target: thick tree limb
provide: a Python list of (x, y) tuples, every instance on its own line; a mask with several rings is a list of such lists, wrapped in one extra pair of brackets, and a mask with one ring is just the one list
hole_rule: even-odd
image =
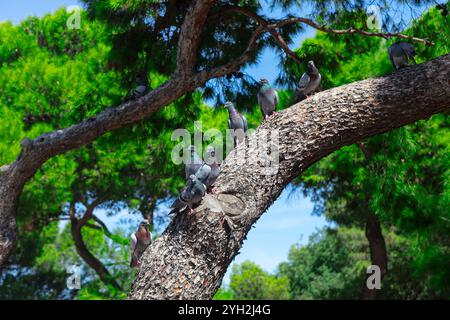
[(177, 53), (177, 64), (175, 74), (182, 76), (193, 74), (195, 65), (198, 57), (198, 50), (201, 39), (204, 24), (207, 18), (208, 13), (211, 7), (215, 2), (215, 0), (196, 0), (189, 8), (183, 23), (179, 37), (179, 43)]
[[(249, 139), (248, 145), (241, 144), (231, 152), (222, 166), (222, 172), (216, 183), (221, 193), (206, 196), (194, 215), (180, 215), (175, 218), (164, 233), (146, 250), (142, 259), (142, 265), (128, 298), (133, 299), (210, 299), (216, 292), (229, 265), (239, 250), (250, 228), (277, 198), (288, 183), (315, 162), (341, 147), (428, 117), (434, 114), (450, 110), (450, 54), (423, 64), (406, 68), (384, 77), (369, 79), (321, 92), (277, 114), (261, 125)], [(279, 168), (274, 175), (264, 175), (261, 167), (256, 161), (259, 154), (254, 142), (267, 132), (278, 131)]]

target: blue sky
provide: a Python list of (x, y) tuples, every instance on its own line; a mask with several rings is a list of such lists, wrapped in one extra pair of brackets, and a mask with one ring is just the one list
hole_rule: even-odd
[[(256, 224), (249, 234), (239, 255), (235, 258), (235, 262), (241, 262), (248, 260), (255, 262), (268, 271), (274, 271), (279, 263), (286, 260), (289, 249), (295, 243), (306, 243), (310, 235), (319, 228), (323, 227), (326, 223), (323, 217), (310, 216), (313, 205), (309, 199), (300, 196), (288, 197), (289, 192), (285, 191)], [(41, 16), (47, 13), (52, 12), (63, 6), (79, 5), (79, 2), (72, 0), (15, 0), (2, 3), (0, 13), (0, 21), (9, 20), (16, 24), (31, 15)], [(245, 70), (249, 74), (257, 80), (263, 76), (273, 82), (277, 74), (278, 58), (272, 50), (266, 50), (261, 57), (259, 64)], [(127, 220), (128, 224), (138, 224), (137, 216), (130, 216), (126, 211), (113, 218), (106, 217), (106, 213), (100, 210), (97, 214), (106, 221), (107, 225), (113, 230), (119, 221)], [(295, 38), (292, 48), (298, 47), (304, 38), (314, 36), (314, 30), (307, 29), (305, 33)], [(278, 17), (283, 14), (279, 11), (268, 14), (272, 17)], [(169, 212), (167, 207), (161, 205), (158, 210)], [(228, 282), (229, 271), (224, 282)]]

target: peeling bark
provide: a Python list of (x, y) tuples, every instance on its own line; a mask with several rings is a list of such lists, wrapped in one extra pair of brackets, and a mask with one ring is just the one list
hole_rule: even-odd
[[(386, 76), (362, 81), (321, 92), (275, 115), (261, 125), (249, 139), (248, 144), (241, 144), (230, 153), (221, 168), (222, 172), (215, 184), (221, 193), (217, 195), (207, 195), (193, 215), (177, 215), (163, 234), (147, 248), (142, 258), (141, 267), (128, 299), (211, 299), (218, 288), (229, 265), (239, 250), (250, 228), (277, 198), (288, 183), (315, 162), (343, 146), (355, 143), (373, 135), (382, 133), (450, 109), (450, 54), (420, 65), (406, 68)], [(254, 143), (262, 134), (276, 130), (279, 134), (279, 169), (274, 175), (263, 175), (261, 166), (257, 162), (258, 151)]]

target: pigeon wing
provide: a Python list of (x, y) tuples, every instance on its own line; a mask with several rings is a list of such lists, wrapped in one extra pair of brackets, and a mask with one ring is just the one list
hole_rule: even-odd
[(310, 78), (308, 74), (307, 73), (303, 73), (303, 74), (299, 82), (299, 89), (303, 89), (307, 87), (310, 82)]
[(137, 239), (135, 233), (132, 233), (131, 237), (130, 235), (130, 267), (134, 267), (137, 263), (136, 255)]
[(245, 133), (248, 129), (248, 124), (245, 116), (242, 115), (242, 118), (244, 126), (244, 131)]
[(277, 91), (275, 89), (271, 89), (273, 90), (273, 96), (274, 94), (273, 100), (274, 98), (273, 102), (274, 100), (275, 112), (278, 104), (279, 99)]
[(208, 177), (211, 172), (211, 168), (208, 164), (204, 163), (200, 169), (199, 169), (195, 175), (197, 176), (198, 180), (200, 180), (203, 184), (207, 179)]

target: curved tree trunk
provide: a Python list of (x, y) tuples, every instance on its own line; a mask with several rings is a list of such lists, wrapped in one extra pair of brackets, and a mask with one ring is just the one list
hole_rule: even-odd
[[(277, 198), (288, 183), (315, 162), (343, 146), (351, 144), (373, 135), (382, 133), (450, 109), (450, 54), (423, 64), (406, 68), (387, 76), (362, 81), (319, 93), (277, 114), (261, 125), (250, 138), (247, 145), (242, 144), (232, 151), (222, 165), (222, 172), (216, 183), (221, 192), (217, 195), (207, 195), (193, 215), (177, 215), (163, 234), (144, 253), (140, 270), (129, 295), (129, 299), (211, 299), (218, 288), (229, 265), (239, 250), (250, 228)], [(273, 175), (265, 174), (260, 162), (266, 161), (258, 157), (257, 140), (266, 133), (277, 131), (280, 143), (273, 139), (261, 146), (266, 148), (278, 146), (279, 158), (278, 170)]]
[(78, 254), (86, 264), (94, 270), (97, 274), (102, 282), (113, 287), (118, 290), (122, 291), (123, 290), (119, 284), (109, 272), (100, 260), (97, 259), (89, 250), (85, 244), (81, 232), (82, 227), (77, 219), (71, 219), (71, 232), (75, 245), (76, 250)]
[[(365, 234), (368, 241), (371, 260), (371, 264), (379, 267), (381, 272), (380, 277), (381, 282), (388, 272), (388, 257), (386, 243), (382, 231), (381, 224), (376, 214), (370, 209), (370, 201), (371, 197), (368, 193), (366, 196), (365, 206), (368, 213), (366, 219)], [(378, 292), (377, 289), (369, 289), (367, 286), (367, 281), (370, 276), (369, 274), (364, 282), (363, 293), (363, 299), (368, 300), (373, 300), (377, 299)], [(372, 157), (372, 152), (367, 148), (363, 142), (358, 142), (357, 144), (361, 151), (364, 155), (368, 166), (370, 166), (370, 160)], [(370, 170), (375, 174), (373, 168)]]
[(83, 239), (82, 233), (82, 229), (93, 216), (93, 212), (97, 204), (87, 206), (86, 211), (81, 219), (75, 218), (75, 205), (71, 203), (70, 212), (71, 232), (74, 242), (76, 250), (78, 254), (86, 264), (94, 270), (97, 274), (102, 282), (113, 287), (118, 290), (122, 291), (123, 290), (116, 280), (109, 272), (102, 262), (98, 259), (90, 252), (85, 243)]
[(4, 166), (0, 168), (0, 270), (7, 257), (15, 247), (18, 235), (18, 229), (16, 221), (16, 212), (17, 210), (19, 197), (23, 186), (19, 184), (19, 185), (12, 184), (8, 166)]
[[(388, 260), (387, 255), (386, 244), (382, 232), (381, 225), (378, 218), (377, 214), (370, 213), (367, 218), (366, 225), (365, 233), (369, 243), (371, 261), (372, 265), (375, 265), (379, 267), (381, 272), (380, 276), (381, 282), (388, 271)], [(378, 289), (369, 289), (365, 283), (363, 294), (363, 299), (368, 300), (375, 300), (377, 297)]]

